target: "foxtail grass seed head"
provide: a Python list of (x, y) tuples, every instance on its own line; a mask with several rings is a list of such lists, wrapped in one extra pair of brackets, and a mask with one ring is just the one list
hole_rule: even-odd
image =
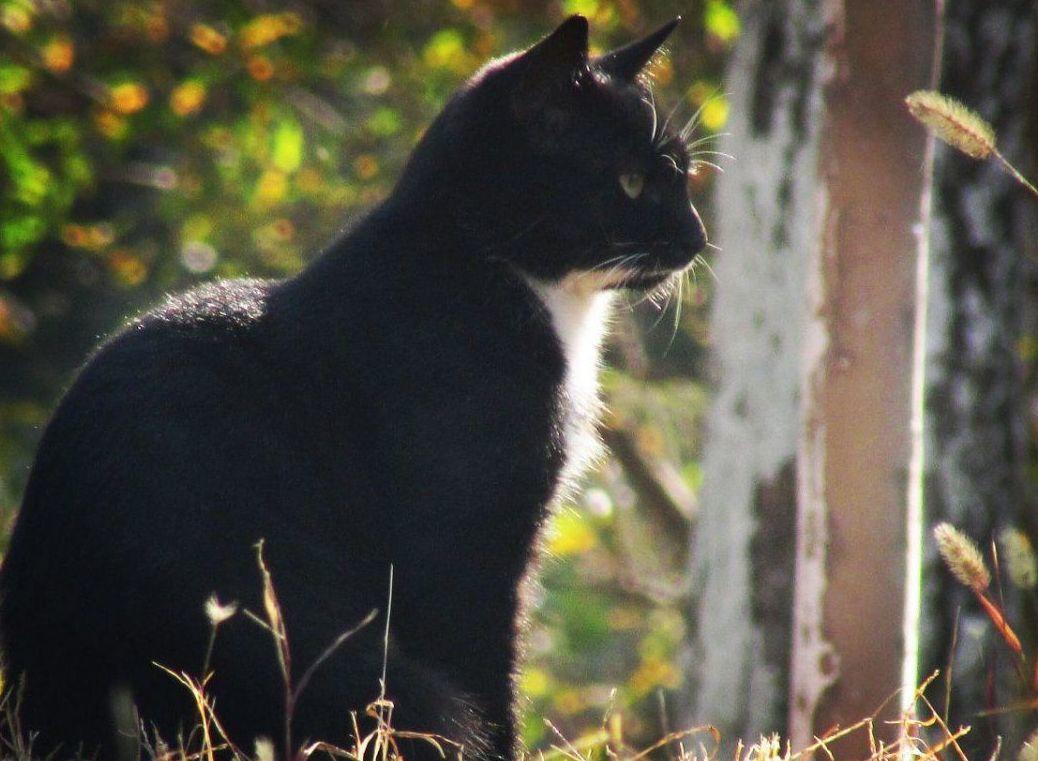
[(967, 536), (948, 523), (943, 522), (934, 527), (934, 534), (940, 554), (953, 574), (961, 583), (975, 591), (982, 591), (990, 585), (991, 577), (978, 548)]
[(991, 125), (974, 112), (958, 101), (935, 91), (919, 90), (905, 97), (905, 102), (912, 115), (920, 122), (931, 129), (939, 139), (976, 159), (984, 159), (994, 153), (996, 141), (995, 133)]
[(1024, 590), (1034, 590), (1038, 585), (1038, 558), (1029, 537), (1022, 531), (1014, 527), (1007, 527), (1000, 532), (999, 541), (1002, 551), (1002, 556), (1009, 579), (1014, 586)]
[(218, 626), (236, 614), (238, 609), (237, 603), (233, 602), (225, 604), (220, 602), (214, 593), (205, 601), (205, 612), (212, 626)]

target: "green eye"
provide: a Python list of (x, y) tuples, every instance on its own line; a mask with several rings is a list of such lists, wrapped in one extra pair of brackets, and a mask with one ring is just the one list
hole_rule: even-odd
[(629, 173), (624, 173), (619, 176), (619, 182), (623, 191), (629, 198), (634, 199), (639, 197), (644, 187), (644, 175), (637, 172), (631, 172)]

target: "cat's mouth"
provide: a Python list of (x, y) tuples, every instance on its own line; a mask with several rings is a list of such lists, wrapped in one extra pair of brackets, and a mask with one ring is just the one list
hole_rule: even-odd
[(631, 266), (613, 273), (613, 277), (603, 284), (603, 288), (609, 290), (627, 289), (645, 291), (651, 290), (663, 284), (692, 264), (695, 255), (686, 256), (685, 252), (677, 249), (672, 245), (659, 245), (647, 258), (652, 257), (649, 261), (639, 262), (640, 266)]
[(650, 290), (661, 285), (675, 274), (675, 270), (668, 270), (666, 271), (638, 272), (628, 274), (623, 279), (606, 287), (610, 290), (628, 289), (639, 290)]
[(695, 258), (695, 252), (670, 242), (664, 243), (625, 244), (642, 247), (642, 252), (634, 254), (620, 254), (588, 269), (571, 272), (566, 279), (572, 286), (586, 292), (624, 290), (650, 291), (666, 283), (690, 266)]

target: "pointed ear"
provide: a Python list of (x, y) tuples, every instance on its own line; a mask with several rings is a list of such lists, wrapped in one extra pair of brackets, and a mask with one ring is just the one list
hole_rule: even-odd
[(580, 15), (572, 15), (548, 36), (522, 54), (521, 59), (537, 76), (550, 78), (554, 75), (568, 76), (570, 72), (586, 63), (588, 55), (588, 20)]
[(678, 16), (643, 38), (605, 54), (597, 59), (598, 68), (602, 71), (621, 81), (633, 81), (680, 22), (682, 17)]

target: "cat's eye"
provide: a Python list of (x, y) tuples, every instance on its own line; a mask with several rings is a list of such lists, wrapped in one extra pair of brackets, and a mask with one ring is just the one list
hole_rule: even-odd
[(637, 172), (622, 173), (619, 177), (619, 182), (623, 191), (629, 198), (634, 199), (639, 197), (644, 187), (644, 175)]

